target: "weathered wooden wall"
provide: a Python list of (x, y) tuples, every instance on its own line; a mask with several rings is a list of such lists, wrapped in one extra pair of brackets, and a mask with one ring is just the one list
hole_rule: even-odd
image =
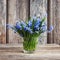
[[(8, 0), (8, 23), (13, 25), (17, 22), (16, 21), (20, 20), (18, 19), (24, 20), (28, 19), (29, 14), (28, 16), (29, 13), (29, 9), (28, 11), (29, 8), (28, 5), (29, 7), (28, 2), (30, 0)], [(22, 38), (17, 34), (16, 35), (13, 31), (9, 30), (8, 34), (9, 32), (8, 36), (9, 34), (9, 38), (8, 41), (9, 39), (8, 43), (18, 43), (22, 42)], [(12, 36), (13, 36), (13, 37), (12, 38)]]
[(0, 43), (6, 43), (6, 0), (0, 0)]
[[(13, 23), (14, 25), (16, 21), (20, 19), (26, 21), (24, 20), (28, 19), (29, 14), (31, 16), (33, 16), (36, 12), (37, 15), (42, 14), (41, 11), (45, 12), (43, 11), (46, 11), (43, 9), (46, 9), (46, 5), (45, 3), (44, 5), (45, 1), (45, 0), (0, 0), (0, 43), (4, 43), (8, 42), (9, 43), (19, 43), (23, 41), (21, 37), (17, 34), (16, 34), (10, 29), (9, 31), (8, 29), (6, 33), (6, 20), (7, 22), (8, 23), (13, 25)], [(47, 40), (49, 44), (50, 43), (55, 43), (60, 44), (60, 26), (59, 28), (60, 24), (59, 25), (60, 21), (60, 0), (48, 0), (48, 6), (47, 4), (48, 12), (48, 18), (47, 23), (48, 21), (48, 28), (49, 26), (49, 25), (53, 25), (54, 27), (54, 29), (52, 33), (48, 34), (48, 40), (46, 39), (47, 37), (47, 33), (46, 35), (44, 34), (45, 37), (41, 37), (44, 39), (42, 40), (42, 38), (40, 42), (42, 41), (43, 44), (43, 41), (44, 41), (45, 44), (46, 41), (45, 40)], [(42, 6), (42, 10), (41, 8)], [(44, 6), (45, 8), (43, 8)], [(7, 40), (6, 39), (7, 36)], [(7, 35), (6, 34), (7, 32)]]
[[(7, 29), (7, 32), (6, 32), (6, 26), (5, 25), (6, 25), (6, 23), (9, 23), (9, 24), (14, 25), (16, 23), (17, 20), (21, 19), (21, 20), (24, 20), (24, 21), (29, 18), (28, 17), (34, 15), (34, 12), (31, 11), (35, 11), (37, 16), (38, 14), (40, 12), (40, 13), (43, 13), (39, 11), (39, 12), (35, 10), (38, 8), (38, 10), (41, 10), (42, 11), (44, 6), (44, 0), (41, 1), (41, 0), (38, 0), (38, 1), (36, 0), (36, 1), (34, 0), (34, 2), (33, 2), (33, 0), (0, 0), (0, 3), (1, 5), (0, 5), (1, 8), (0, 10), (1, 10), (0, 17), (2, 23), (3, 22), (3, 24), (0, 24), (1, 25), (1, 31), (3, 31), (2, 34), (0, 38), (2, 38), (0, 39), (1, 40), (1, 44), (3, 41), (4, 43), (7, 42), (7, 43), (19, 43), (23, 41), (22, 38), (18, 34), (16, 34), (11, 29), (9, 30), (9, 29)], [(35, 5), (37, 5), (36, 7), (36, 9), (34, 8)], [(41, 9), (39, 9), (39, 7), (42, 7), (42, 10)], [(36, 3), (36, 1), (38, 2)], [(6, 35), (6, 33), (8, 34)], [(40, 5), (40, 6), (37, 6)], [(5, 28), (5, 29), (2, 29)], [(39, 3), (39, 2), (41, 2)], [(41, 4), (43, 4), (41, 5)], [(1, 14), (3, 14), (1, 15)], [(2, 35), (4, 35), (2, 36)], [(34, 3), (34, 4), (33, 3)], [(34, 8), (34, 9), (33, 9)], [(37, 12), (38, 12), (38, 13)], [(4, 25), (4, 26), (3, 25)], [(3, 27), (2, 27), (3, 26)], [(3, 30), (4, 30), (4, 31)], [(3, 37), (4, 36), (4, 37)], [(7, 39), (7, 40), (6, 40)]]
[[(17, 34), (16, 34), (10, 29), (9, 31), (8, 29), (6, 33), (6, 23), (8, 23), (14, 25), (15, 24), (17, 20), (22, 19), (20, 20), (24, 20), (28, 19), (29, 13), (29, 0), (0, 0), (0, 43), (7, 43), (5, 42), (10, 43), (18, 43), (22, 42), (22, 38)], [(7, 39), (7, 40), (6, 41), (6, 39)]]
[(53, 43), (60, 44), (60, 0), (50, 0), (48, 4), (49, 8), (48, 9), (48, 28), (49, 26), (49, 25), (53, 25), (54, 27), (54, 29), (52, 33), (48, 34), (48, 43)]
[[(44, 0), (35, 0), (33, 1), (33, 0), (30, 0), (30, 1), (29, 0), (14, 0), (13, 2), (12, 0), (8, 0), (8, 22), (9, 24), (15, 24), (15, 21), (17, 21), (19, 18), (23, 20), (25, 20), (28, 19), (28, 16), (29, 16), (29, 12), (31, 17), (34, 16), (35, 13), (36, 15), (40, 15), (41, 18), (43, 17), (43, 14), (45, 14), (46, 13), (46, 10), (47, 8), (46, 8), (47, 6), (46, 5), (47, 0), (44, 1)], [(8, 35), (9, 35), (9, 39), (8, 39), (9, 41), (8, 41), (9, 43), (19, 43), (19, 42), (22, 42), (22, 38), (20, 36), (14, 33), (13, 31), (9, 30), (9, 34)], [(47, 34), (46, 33), (42, 35), (43, 37), (42, 37), (42, 39), (40, 38), (40, 43), (46, 44), (47, 41)], [(29, 4), (31, 5), (29, 6)], [(12, 6), (13, 5), (13, 6)], [(44, 35), (44, 36), (43, 36)], [(13, 37), (12, 37), (13, 36)]]
[(55, 10), (54, 14), (55, 12), (54, 20), (54, 24), (55, 28), (54, 33), (54, 43), (60, 44), (60, 0), (56, 0), (55, 4), (56, 3), (55, 8), (54, 12)]

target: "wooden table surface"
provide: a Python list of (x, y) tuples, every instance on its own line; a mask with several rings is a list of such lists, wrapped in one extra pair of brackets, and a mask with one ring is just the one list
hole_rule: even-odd
[(35, 52), (32, 54), (27, 54), (22, 52), (23, 50), (22, 45), (18, 44), (3, 44), (5, 45), (1, 44), (0, 45), (0, 60), (60, 60), (60, 46), (55, 44), (49, 44), (43, 45), (39, 45)]

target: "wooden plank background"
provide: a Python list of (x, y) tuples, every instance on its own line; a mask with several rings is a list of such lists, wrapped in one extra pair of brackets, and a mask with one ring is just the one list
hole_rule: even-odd
[[(29, 4), (29, 0), (0, 0), (0, 43), (7, 43), (5, 42), (10, 43), (18, 43), (22, 42), (22, 38), (18, 35), (14, 33), (11, 29), (9, 31), (8, 29), (6, 33), (6, 23), (8, 23), (14, 25), (15, 24), (17, 20), (22, 19), (20, 20), (24, 20), (28, 19), (29, 13), (30, 13), (29, 10), (30, 9)], [(7, 34), (7, 35), (6, 36), (6, 34)], [(7, 40), (6, 41), (6, 39), (7, 39)]]
[(6, 0), (0, 0), (0, 43), (6, 43)]
[(48, 43), (53, 43), (60, 44), (60, 0), (51, 0), (49, 1), (48, 2), (48, 7), (49, 5), (48, 12), (48, 28), (49, 26), (49, 25), (53, 25), (54, 27), (53, 33), (52, 31), (49, 35), (48, 33)]
[[(19, 43), (23, 42), (22, 38), (17, 34), (16, 34), (10, 29), (9, 31), (8, 29), (6, 33), (6, 23), (12, 24), (12, 25), (16, 23), (16, 21), (20, 19), (26, 21), (24, 20), (28, 19), (29, 15), (33, 16), (31, 15), (33, 14), (29, 14), (33, 12), (32, 11), (30, 8), (32, 8), (31, 5), (31, 4), (34, 5), (32, 4), (38, 1), (36, 0), (0, 0), (0, 43), (7, 43), (5, 42), (10, 43)], [(60, 24), (60, 0), (46, 0), (49, 2), (47, 7), (48, 9), (48, 18), (47, 23), (48, 21), (48, 28), (49, 26), (49, 25), (53, 25), (54, 27), (54, 29), (52, 33), (48, 34), (48, 37), (47, 35), (48, 39), (48, 41), (47, 39), (48, 43), (55, 43), (60, 44), (60, 37), (59, 39), (60, 35), (60, 26), (59, 28)], [(42, 1), (44, 2), (44, 0)], [(44, 5), (44, 3), (42, 4)], [(6, 34), (7, 32), (7, 36)]]
[[(20, 20), (24, 20), (28, 19), (29, 13), (29, 9), (28, 11), (29, 7), (28, 8), (29, 4), (29, 0), (8, 0), (8, 23), (14, 25), (15, 24), (17, 20), (22, 19)], [(22, 42), (22, 38), (17, 34), (16, 34), (11, 30), (9, 30), (8, 33), (9, 36), (8, 43), (21, 43)], [(13, 37), (12, 38), (12, 36), (13, 36)]]
[[(34, 0), (34, 3), (33, 0), (3, 0), (4, 3), (2, 3), (7, 5), (3, 5), (3, 9), (4, 7), (7, 7), (7, 8), (5, 8), (4, 12), (6, 13), (6, 18), (4, 22), (5, 22), (6, 25), (6, 21), (7, 21), (7, 23), (14, 25), (18, 19), (19, 20), (19, 19), (24, 20), (24, 21), (27, 20), (29, 16), (32, 15), (32, 14), (29, 13), (33, 13), (32, 10), (30, 11), (30, 8), (32, 8), (32, 6), (31, 5), (33, 5), (33, 3), (37, 4), (38, 2), (41, 2), (36, 0), (36, 1)], [(4, 37), (6, 37), (7, 40), (7, 43), (21, 43), (23, 41), (22, 38), (18, 34), (15, 34), (11, 29), (9, 30), (8, 28), (7, 32), (6, 31), (3, 32), (7, 33), (7, 35), (5, 35)], [(42, 4), (44, 0), (42, 0)], [(41, 4), (39, 3), (40, 6), (41, 6)], [(4, 28), (6, 29), (5, 25)], [(3, 40), (2, 41), (5, 42), (6, 40), (3, 41)], [(2, 36), (2, 39), (3, 39), (3, 36)], [(36, 10), (34, 9), (33, 11)], [(2, 0), (0, 0), (1, 2)], [(30, 3), (30, 1), (32, 2)], [(36, 8), (39, 6), (36, 7)], [(37, 3), (36, 2), (37, 1)], [(2, 13), (4, 13), (2, 12)], [(43, 4), (42, 5), (43, 5)], [(2, 6), (2, 5), (1, 5)], [(31, 7), (30, 6), (31, 6)], [(39, 9), (39, 8), (38, 8)], [(34, 14), (33, 14), (34, 15)], [(3, 23), (4, 24), (4, 23)], [(5, 39), (5, 38), (4, 38)]]

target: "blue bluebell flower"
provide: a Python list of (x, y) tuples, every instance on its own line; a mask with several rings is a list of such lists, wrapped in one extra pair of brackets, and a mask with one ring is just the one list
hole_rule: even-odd
[(6, 26), (8, 29), (12, 28), (10, 29), (14, 29), (14, 26), (9, 24), (7, 24)]
[(28, 23), (28, 27), (31, 27), (32, 25), (32, 20), (29, 20)]
[(20, 24), (24, 27), (26, 27), (26, 23), (22, 21), (21, 22)]
[(39, 19), (41, 18), (37, 18), (35, 25), (40, 25), (41, 20)]
[(34, 27), (35, 32), (36, 31), (39, 30), (39, 26), (37, 25), (35, 26)]
[(33, 33), (31, 29), (29, 27), (25, 27), (24, 30), (27, 31), (32, 34)]
[(47, 32), (49, 33), (53, 30), (53, 26), (50, 26), (49, 30)]
[(22, 30), (22, 27), (19, 22), (17, 22), (15, 28), (16, 26), (16, 29)]
[(45, 25), (44, 24), (41, 28), (43, 32), (47, 31), (47, 26)]
[(10, 28), (14, 30), (14, 33), (18, 32), (17, 31), (15, 27), (11, 25), (8, 24), (6, 25), (9, 30)]

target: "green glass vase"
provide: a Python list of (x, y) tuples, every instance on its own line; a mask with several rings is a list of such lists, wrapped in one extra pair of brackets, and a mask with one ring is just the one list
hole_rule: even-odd
[(32, 37), (28, 38), (30, 37), (25, 37), (23, 43), (23, 48), (25, 53), (33, 53), (36, 49), (38, 42), (38, 38)]

